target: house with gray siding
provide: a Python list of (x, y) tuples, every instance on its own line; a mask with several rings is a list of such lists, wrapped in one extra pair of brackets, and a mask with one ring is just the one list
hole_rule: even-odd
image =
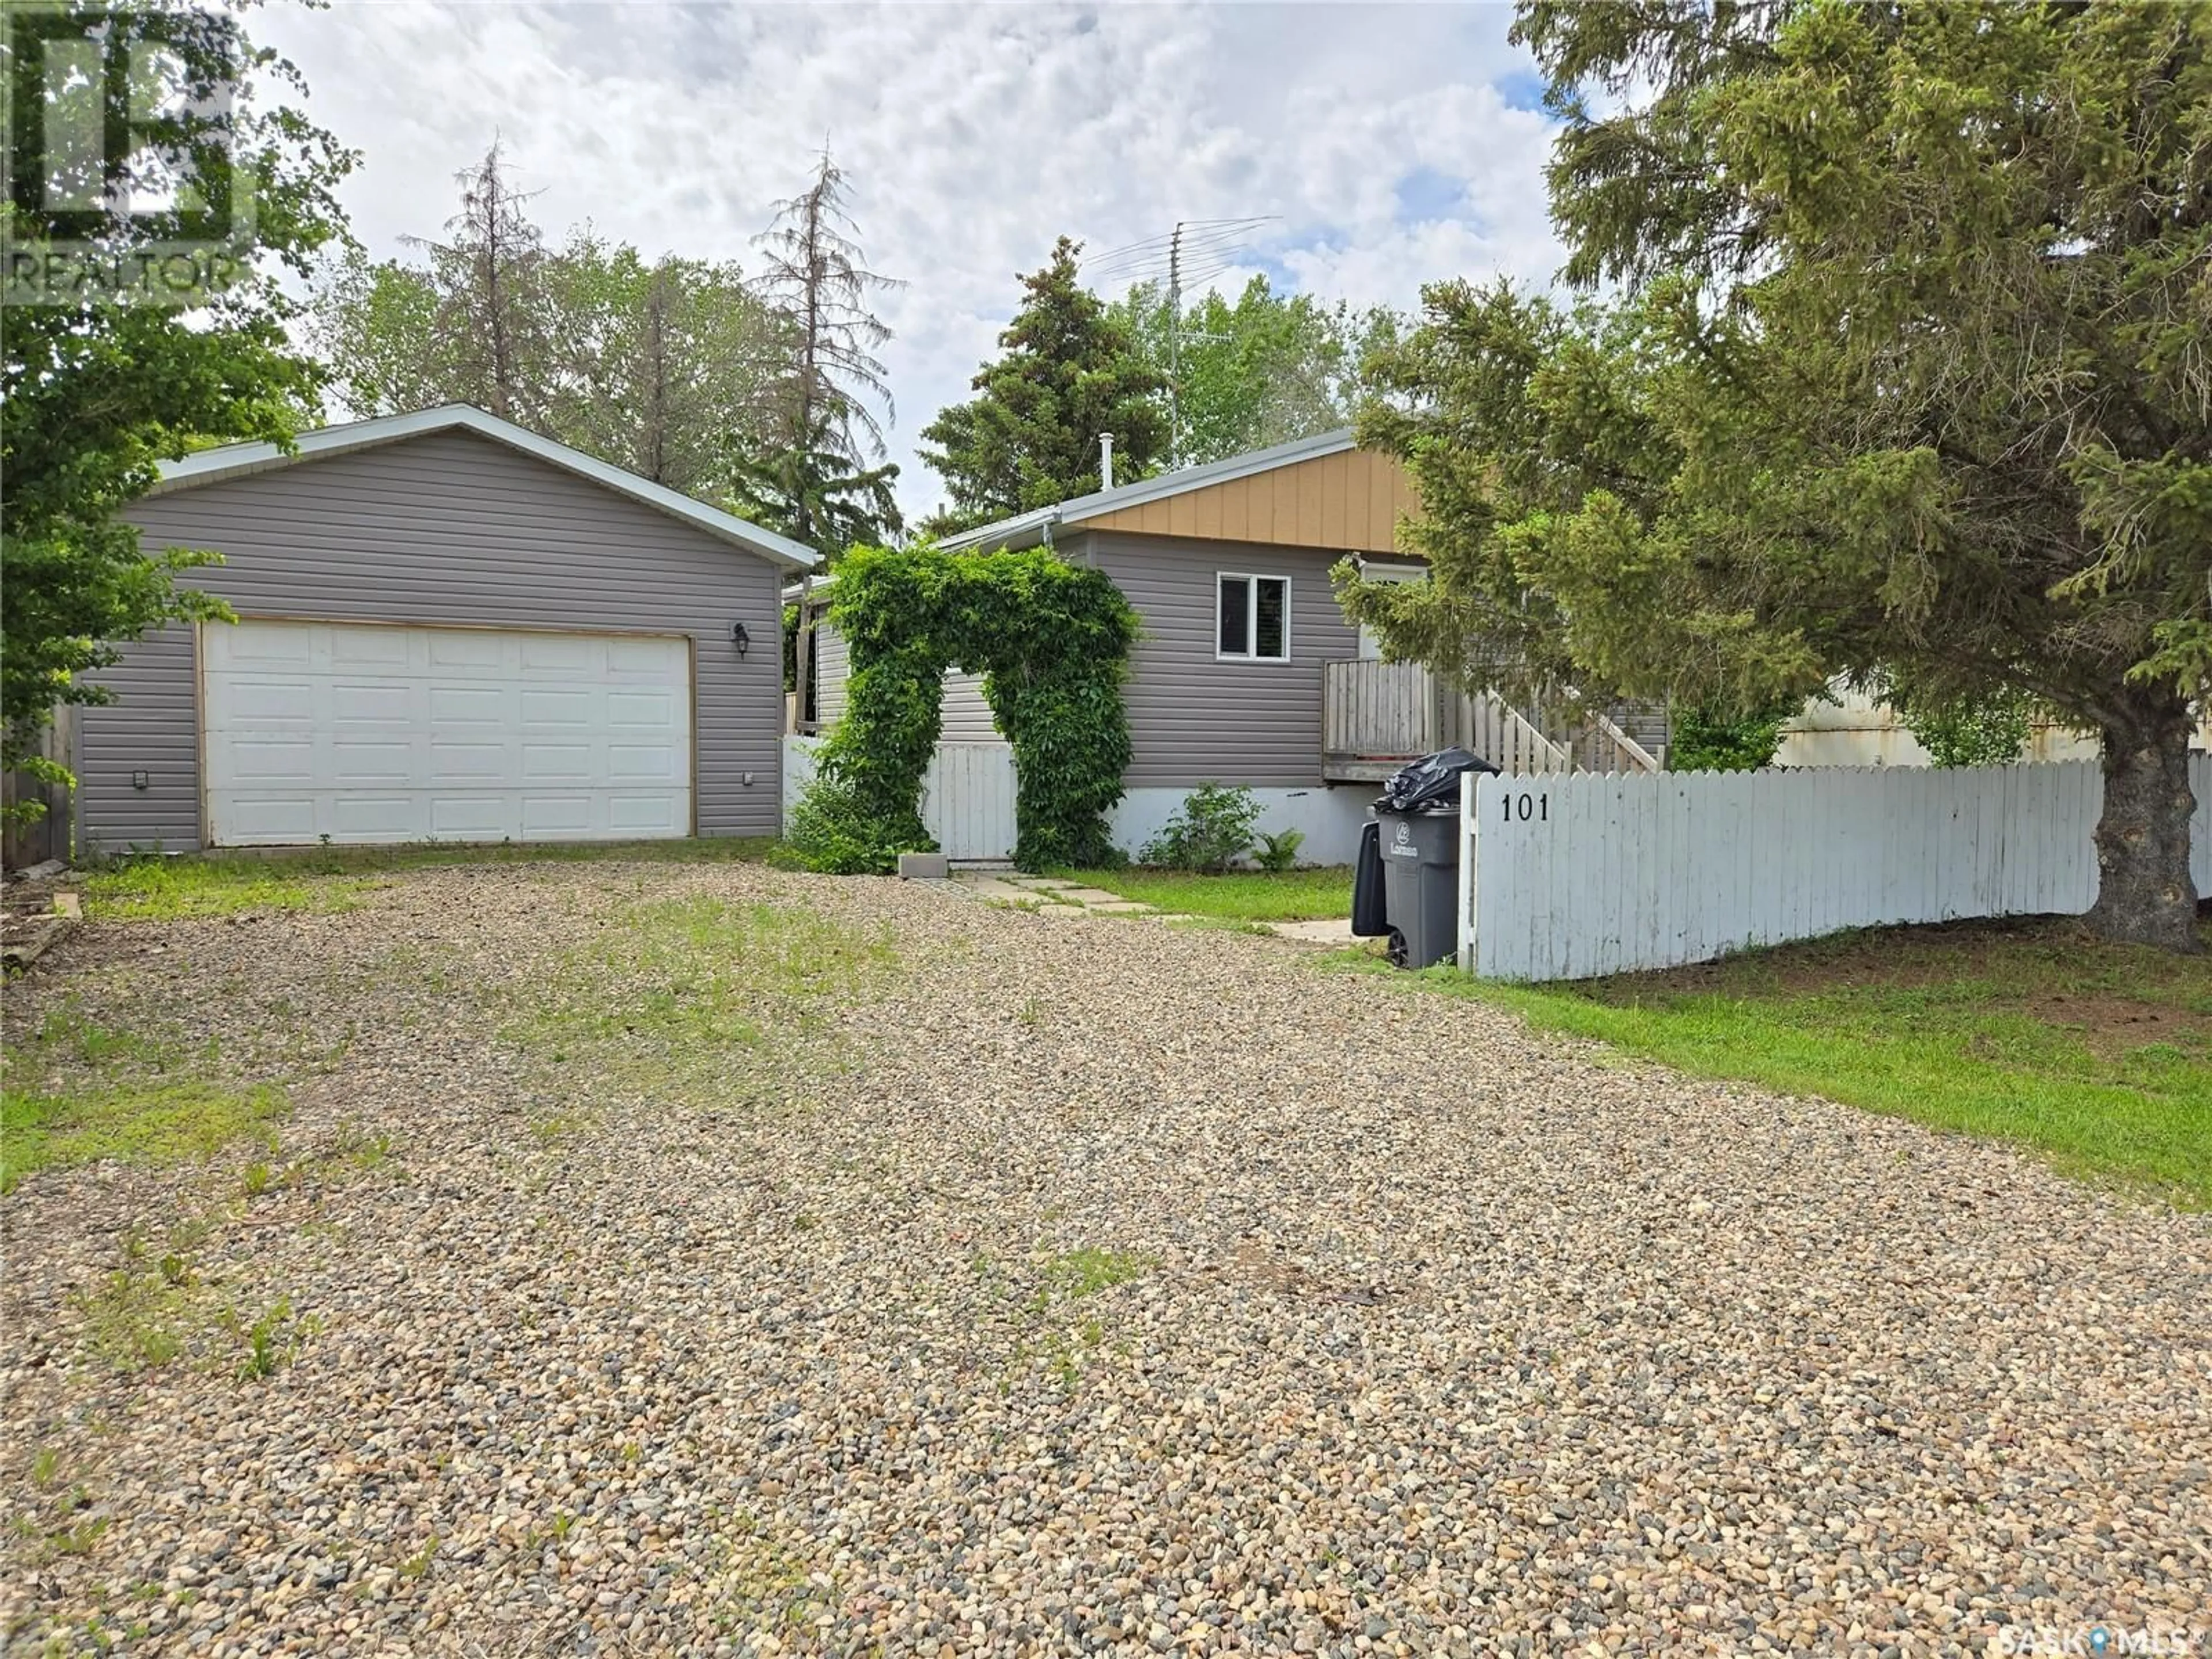
[(289, 450), (262, 443), (207, 450), (167, 465), (156, 488), (127, 511), (148, 549), (209, 549), (222, 560), (183, 579), (228, 603), (236, 622), (170, 625), (127, 646), (102, 678), (117, 700), (79, 711), (74, 738), (78, 844), (88, 850), (392, 842), (581, 841), (775, 834), (781, 821), (780, 587), (816, 556), (783, 538), (471, 407), (452, 406), (307, 432)]
[[(1124, 799), (1112, 819), (1118, 845), (1140, 848), (1200, 783), (1250, 786), (1262, 809), (1261, 829), (1300, 829), (1308, 837), (1302, 856), (1321, 862), (1348, 862), (1382, 771), (1334, 766), (1324, 747), (1324, 704), (1331, 666), (1379, 658), (1375, 642), (1346, 621), (1334, 599), (1328, 571), (1348, 556), (1373, 576), (1419, 577), (1425, 567), (1395, 546), (1399, 520), (1419, 510), (1409, 478), (1394, 459), (1358, 448), (1346, 429), (1096, 493), (968, 532), (943, 544), (949, 549), (1013, 550), (1045, 545), (1064, 558), (1103, 570), (1130, 600), (1143, 622), (1123, 690), (1133, 743)], [(943, 742), (987, 742), (997, 737), (979, 685), (969, 677), (947, 677)], [(817, 624), (817, 715), (825, 726), (842, 711), (845, 647), (825, 623)]]

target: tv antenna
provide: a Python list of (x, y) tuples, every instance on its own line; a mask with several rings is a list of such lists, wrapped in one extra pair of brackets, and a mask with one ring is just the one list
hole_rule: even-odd
[[(1167, 316), (1170, 424), (1170, 470), (1174, 470), (1179, 459), (1182, 432), (1180, 414), (1181, 349), (1185, 332), (1181, 321), (1181, 300), (1186, 289), (1193, 289), (1235, 265), (1249, 249), (1249, 239), (1260, 227), (1281, 221), (1279, 215), (1177, 222), (1168, 234), (1140, 240), (1108, 251), (1082, 264), (1083, 273), (1092, 281), (1119, 280), (1135, 285), (1164, 281)], [(1200, 333), (1193, 338), (1217, 338)]]

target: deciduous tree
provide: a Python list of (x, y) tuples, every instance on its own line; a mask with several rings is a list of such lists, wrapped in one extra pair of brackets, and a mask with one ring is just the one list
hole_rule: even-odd
[(772, 419), (774, 391), (790, 350), (787, 331), (732, 263), (668, 257), (648, 261), (633, 246), (604, 241), (587, 227), (577, 232), (547, 261), (544, 282), (555, 337), (544, 421), (550, 435), (676, 490), (703, 499), (725, 501), (740, 484), (736, 457), (766, 431)]
[(1211, 290), (1176, 313), (1164, 287), (1156, 282), (1135, 285), (1109, 309), (1111, 319), (1128, 330), (1145, 361), (1172, 385), (1171, 412), (1177, 429), (1174, 457), (1179, 465), (1201, 465), (1349, 424), (1358, 404), (1359, 364), (1369, 351), (1394, 335), (1398, 319), (1385, 307), (1357, 311), (1343, 301), (1329, 306), (1307, 295), (1279, 295), (1263, 276), (1255, 276), (1233, 301)]
[[(462, 257), (452, 243), (422, 262), (370, 260), (356, 248), (325, 269), (315, 296), (313, 337), (349, 410), (364, 416), (457, 402), (489, 408), (503, 397), (508, 419), (701, 500), (725, 501), (739, 484), (738, 457), (764, 444), (775, 391), (792, 356), (788, 330), (746, 283), (738, 265), (669, 256), (648, 261), (634, 246), (606, 241), (586, 226), (510, 269), (495, 306), (487, 296), (484, 258)], [(501, 313), (506, 345), (495, 347), (484, 335)]]
[[(319, 377), (287, 337), (296, 310), (283, 285), (343, 230), (332, 189), (356, 159), (301, 112), (304, 85), (290, 64), (250, 42), (232, 10), (152, 3), (120, 10), (101, 6), (11, 9), (0, 68), (9, 78), (10, 148), (17, 160), (32, 154), (55, 88), (33, 35), (42, 27), (101, 43), (117, 61), (130, 61), (142, 46), (165, 68), (162, 94), (185, 114), (140, 127), (143, 143), (106, 177), (95, 243), (118, 264), (190, 232), (175, 212), (131, 213), (131, 192), (189, 185), (179, 200), (254, 202), (243, 268), (191, 311), (135, 302), (87, 285), (0, 307), (0, 763), (66, 781), (65, 769), (35, 760), (37, 739), (56, 705), (107, 702), (96, 672), (116, 660), (116, 647), (168, 619), (227, 615), (219, 601), (174, 585), (178, 573), (216, 560), (210, 551), (142, 548), (137, 532), (118, 512), (157, 480), (159, 462), (212, 441), (288, 441), (314, 402)], [(39, 261), (75, 234), (56, 218), (11, 199), (0, 203), (7, 253)], [(229, 97), (250, 76), (261, 82), (262, 102)]]

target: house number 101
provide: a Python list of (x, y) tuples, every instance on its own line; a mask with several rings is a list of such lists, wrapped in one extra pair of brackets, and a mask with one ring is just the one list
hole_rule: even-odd
[(1548, 821), (1548, 796), (1524, 792), (1517, 794), (1505, 793), (1501, 798), (1505, 822)]

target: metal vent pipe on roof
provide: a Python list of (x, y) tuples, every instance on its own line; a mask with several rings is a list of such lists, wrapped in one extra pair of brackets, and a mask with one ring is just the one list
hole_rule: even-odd
[(1101, 491), (1109, 490), (1114, 489), (1113, 465), (1113, 434), (1103, 432), (1099, 437), (1101, 465), (1100, 469)]

